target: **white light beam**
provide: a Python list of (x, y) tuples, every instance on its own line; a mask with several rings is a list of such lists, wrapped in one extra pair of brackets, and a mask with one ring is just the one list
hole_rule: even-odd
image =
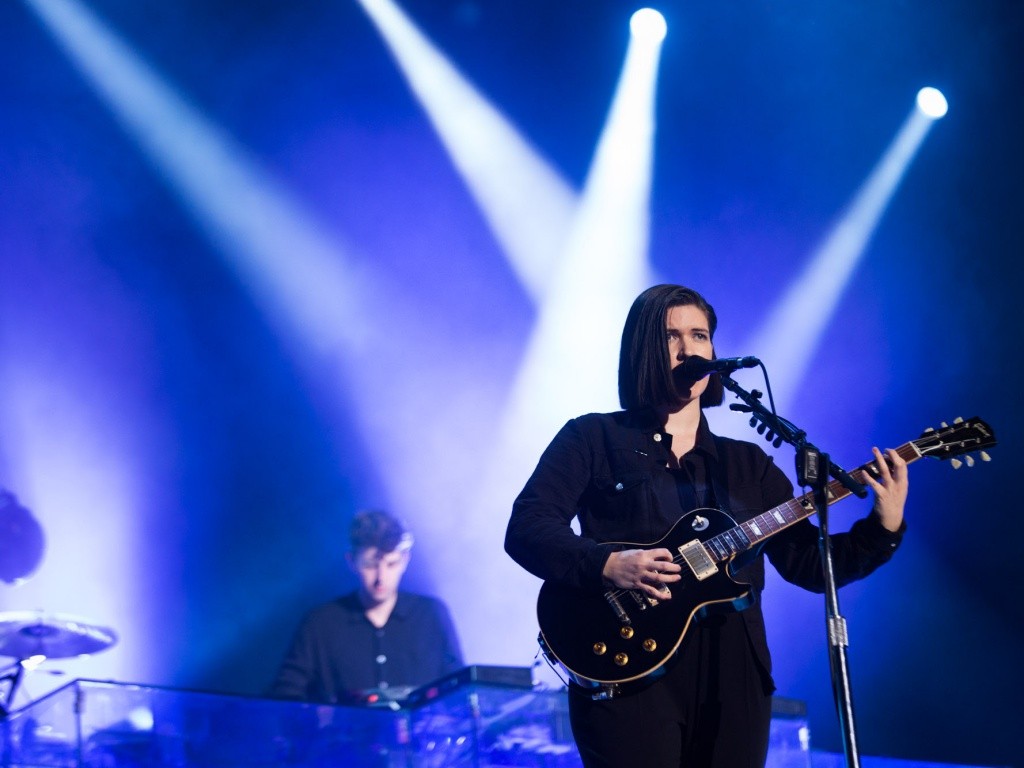
[(933, 123), (931, 119), (915, 107), (894, 139), (827, 238), (812, 256), (806, 268), (775, 307), (757, 334), (742, 345), (743, 349), (756, 350), (771, 374), (777, 407), (782, 411), (796, 394), (821, 338), (893, 195)]
[(575, 192), (539, 155), (498, 110), (493, 107), (426, 38), (392, 0), (358, 0), (385, 41), (467, 185), (530, 298), (538, 302), (545, 295), (551, 275), (567, 237), (577, 203)]

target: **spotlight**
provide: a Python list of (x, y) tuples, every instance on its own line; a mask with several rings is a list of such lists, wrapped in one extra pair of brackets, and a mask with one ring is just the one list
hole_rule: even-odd
[(643, 8), (633, 14), (630, 21), (631, 34), (639, 40), (653, 44), (659, 43), (665, 38), (667, 31), (667, 24), (661, 13), (651, 8)]
[(938, 119), (944, 116), (948, 110), (948, 103), (945, 97), (938, 89), (931, 87), (925, 87), (920, 90), (917, 95), (917, 105), (921, 112), (932, 119)]

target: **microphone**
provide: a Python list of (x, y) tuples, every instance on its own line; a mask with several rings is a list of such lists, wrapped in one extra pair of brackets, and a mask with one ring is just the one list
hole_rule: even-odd
[(676, 374), (688, 381), (696, 381), (712, 373), (727, 374), (738, 369), (756, 367), (761, 362), (757, 357), (749, 356), (745, 357), (723, 358), (710, 360), (697, 356), (690, 356), (676, 369)]

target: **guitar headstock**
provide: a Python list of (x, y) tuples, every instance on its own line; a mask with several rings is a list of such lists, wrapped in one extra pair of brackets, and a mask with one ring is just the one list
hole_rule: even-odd
[[(979, 418), (974, 417), (967, 420), (958, 417), (951, 426), (943, 422), (938, 430), (929, 428), (913, 443), (923, 456), (930, 456), (944, 460), (950, 460), (954, 468), (958, 468), (964, 463), (973, 467), (974, 460), (970, 452), (979, 451), (980, 459), (988, 462), (990, 458), (984, 449), (997, 445), (994, 432), (988, 424)], [(965, 456), (964, 462), (957, 459), (958, 456)]]

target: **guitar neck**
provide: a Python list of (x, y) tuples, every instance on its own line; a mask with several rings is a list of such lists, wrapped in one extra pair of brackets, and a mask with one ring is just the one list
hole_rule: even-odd
[[(716, 562), (723, 562), (754, 547), (768, 538), (815, 513), (813, 492), (809, 492), (786, 502), (704, 542), (704, 546)], [(825, 488), (829, 506), (851, 495), (851, 491), (836, 480), (831, 480)], [(922, 457), (914, 442), (908, 442), (896, 449), (897, 454), (909, 464)], [(864, 484), (874, 460), (862, 465), (849, 473), (855, 481)]]

